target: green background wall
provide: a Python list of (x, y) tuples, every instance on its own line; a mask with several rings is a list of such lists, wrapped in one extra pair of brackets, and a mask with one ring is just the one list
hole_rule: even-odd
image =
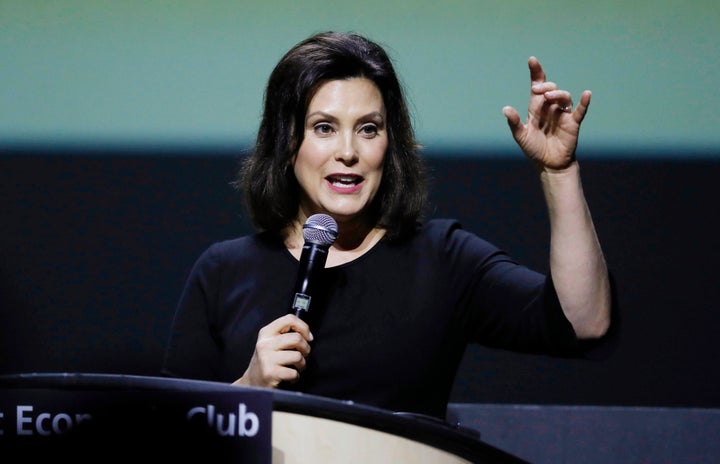
[(515, 153), (501, 110), (506, 103), (525, 111), (529, 82), (526, 61), (531, 54), (540, 58), (550, 77), (577, 97), (583, 89), (593, 90), (592, 106), (581, 137), (581, 147), (605, 157), (617, 149), (632, 156), (662, 156), (682, 148), (687, 156), (712, 155), (720, 144), (720, 59), (720, 2), (709, 0), (689, 2), (662, 0), (544, 1), (318, 1), (208, 1), (70, 0), (58, 1), (0, 0), (0, 145), (102, 144), (222, 147), (244, 147), (251, 143), (258, 122), (264, 83), (274, 64), (290, 46), (314, 32), (329, 29), (358, 31), (386, 45), (407, 88), (420, 140), (432, 153), (472, 153), (479, 156)]

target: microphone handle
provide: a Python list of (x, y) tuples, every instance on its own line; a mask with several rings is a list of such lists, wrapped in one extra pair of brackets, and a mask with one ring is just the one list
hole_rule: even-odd
[(299, 267), (292, 304), (292, 310), (297, 317), (304, 319), (310, 309), (314, 284), (318, 280), (320, 272), (324, 269), (328, 254), (329, 247), (310, 242), (306, 242), (303, 247)]

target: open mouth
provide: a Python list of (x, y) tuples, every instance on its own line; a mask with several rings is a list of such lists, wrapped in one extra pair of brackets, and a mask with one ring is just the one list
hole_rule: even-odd
[(337, 176), (329, 176), (326, 178), (334, 187), (343, 188), (347, 188), (355, 186), (362, 182), (363, 178), (361, 176), (351, 175), (339, 175)]

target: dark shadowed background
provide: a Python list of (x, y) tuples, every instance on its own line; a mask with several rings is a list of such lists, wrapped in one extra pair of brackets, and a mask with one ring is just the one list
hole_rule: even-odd
[[(174, 308), (187, 273), (200, 252), (211, 242), (251, 232), (236, 194), (230, 186), (240, 158), (227, 154), (111, 153), (9, 153), (0, 156), (0, 302), (1, 370), (5, 373), (23, 371), (82, 371), (157, 375)], [(717, 303), (720, 291), (713, 269), (720, 256), (716, 241), (720, 233), (714, 201), (720, 197), (720, 164), (716, 161), (633, 161), (626, 158), (595, 158), (581, 163), (585, 190), (606, 256), (617, 282), (622, 321), (621, 335), (615, 352), (609, 359), (594, 361), (558, 359), (470, 347), (459, 375), (453, 397), (454, 401), (618, 405), (720, 406), (720, 375), (715, 367), (720, 351), (714, 336), (720, 323)], [(541, 271), (547, 268), (548, 227), (540, 187), (532, 166), (524, 160), (442, 157), (430, 157), (432, 216), (460, 218), (464, 226), (510, 251), (516, 258)]]

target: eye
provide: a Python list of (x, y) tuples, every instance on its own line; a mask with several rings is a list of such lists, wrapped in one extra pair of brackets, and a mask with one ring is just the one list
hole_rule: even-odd
[(374, 124), (366, 124), (361, 127), (359, 132), (362, 135), (369, 138), (376, 136), (378, 132), (378, 127)]
[(320, 135), (327, 135), (332, 133), (333, 131), (333, 127), (328, 123), (323, 122), (321, 123), (315, 124), (313, 127), (314, 132)]

